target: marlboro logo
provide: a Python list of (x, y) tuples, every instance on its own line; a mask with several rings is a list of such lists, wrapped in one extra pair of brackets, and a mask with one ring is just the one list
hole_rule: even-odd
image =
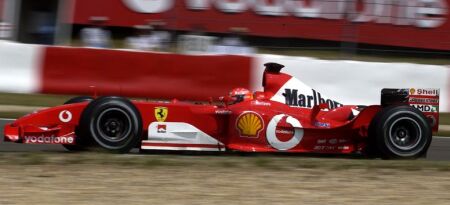
[(285, 92), (282, 94), (285, 98), (285, 104), (292, 106), (311, 108), (316, 105), (323, 104), (321, 103), (326, 103), (329, 105), (330, 109), (332, 109), (343, 106), (341, 103), (334, 101), (330, 99), (326, 99), (322, 98), (321, 94), (313, 89), (312, 90), (312, 95), (308, 95), (300, 93), (299, 94), (297, 89), (285, 89)]

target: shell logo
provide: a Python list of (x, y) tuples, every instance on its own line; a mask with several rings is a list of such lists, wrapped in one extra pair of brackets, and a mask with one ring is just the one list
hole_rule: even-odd
[(416, 89), (412, 88), (410, 90), (410, 95), (414, 95), (415, 94), (415, 90)]
[(239, 132), (240, 136), (245, 137), (257, 138), (259, 134), (259, 133), (263, 128), (264, 126), (263, 121), (260, 115), (254, 112), (244, 112), (239, 116), (237, 120), (236, 127)]

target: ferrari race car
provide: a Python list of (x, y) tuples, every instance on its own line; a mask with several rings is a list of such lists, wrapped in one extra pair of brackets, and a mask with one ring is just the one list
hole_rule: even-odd
[(215, 103), (196, 104), (174, 100), (163, 102), (133, 101), (120, 97), (109, 96), (96, 98), (86, 97), (73, 98), (63, 105), (34, 112), (18, 119), (4, 127), (4, 138), (6, 142), (33, 144), (61, 144), (69, 150), (81, 150), (87, 146), (97, 146), (114, 152), (125, 153), (136, 147), (142, 150), (175, 150), (265, 152), (314, 153), (357, 153), (374, 155), (384, 158), (417, 158), (425, 155), (432, 141), (432, 132), (438, 129), (439, 89), (383, 89), (381, 93), (381, 104), (368, 106), (346, 105), (327, 98), (290, 75), (280, 72), (284, 66), (276, 63), (267, 63), (263, 76), (263, 91), (252, 93), (245, 89), (234, 89), (231, 96), (224, 97)]

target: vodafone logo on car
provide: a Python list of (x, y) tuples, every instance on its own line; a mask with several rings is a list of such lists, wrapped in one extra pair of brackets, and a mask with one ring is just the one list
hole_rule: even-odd
[(267, 127), (266, 133), (266, 137), (269, 144), (274, 148), (278, 150), (288, 150), (293, 148), (298, 145), (301, 141), (304, 135), (304, 131), (300, 122), (296, 119), (288, 115), (280, 114), (273, 117), (270, 121)]
[[(381, 24), (406, 25), (422, 28), (435, 28), (441, 26), (446, 20), (445, 16), (448, 12), (448, 6), (446, 0), (368, 0), (358, 1), (354, 0), (346, 1), (327, 1), (313, 0), (309, 1), (301, 0), (205, 0), (184, 0), (187, 9), (192, 10), (207, 10), (216, 9), (222, 12), (229, 13), (241, 13), (251, 11), (259, 15), (274, 16), (293, 16), (303, 18), (336, 19), (346, 19), (352, 22), (371, 22)], [(174, 8), (176, 0), (122, 0), (125, 5), (132, 10), (139, 13), (162, 13)]]
[(39, 135), (41, 136), (24, 136), (24, 143), (29, 144), (74, 144), (75, 142), (75, 140), (73, 136), (49, 136)]
[(62, 122), (66, 122), (64, 123), (70, 122), (72, 118), (72, 114), (71, 112), (67, 110), (64, 110), (60, 112), (59, 115), (59, 120)]

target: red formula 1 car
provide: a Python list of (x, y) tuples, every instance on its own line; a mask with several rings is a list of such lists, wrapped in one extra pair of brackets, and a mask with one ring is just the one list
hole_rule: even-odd
[(93, 144), (115, 152), (127, 152), (136, 146), (144, 150), (176, 150), (221, 151), (231, 150), (247, 152), (340, 153), (371, 153), (384, 158), (416, 158), (425, 155), (432, 140), (432, 131), (437, 131), (438, 125), (439, 89), (384, 89), (381, 94), (381, 105), (363, 106), (345, 105), (327, 98), (291, 76), (280, 72), (283, 66), (275, 63), (267, 63), (263, 78), (264, 91), (252, 93), (245, 89), (236, 89), (217, 103), (196, 104), (176, 101), (164, 102), (131, 101), (121, 97), (100, 97), (95, 99), (88, 97), (78, 97), (70, 100), (64, 105), (42, 110), (25, 116), (4, 127), (5, 141), (32, 144), (61, 144), (70, 150), (78, 150)]

